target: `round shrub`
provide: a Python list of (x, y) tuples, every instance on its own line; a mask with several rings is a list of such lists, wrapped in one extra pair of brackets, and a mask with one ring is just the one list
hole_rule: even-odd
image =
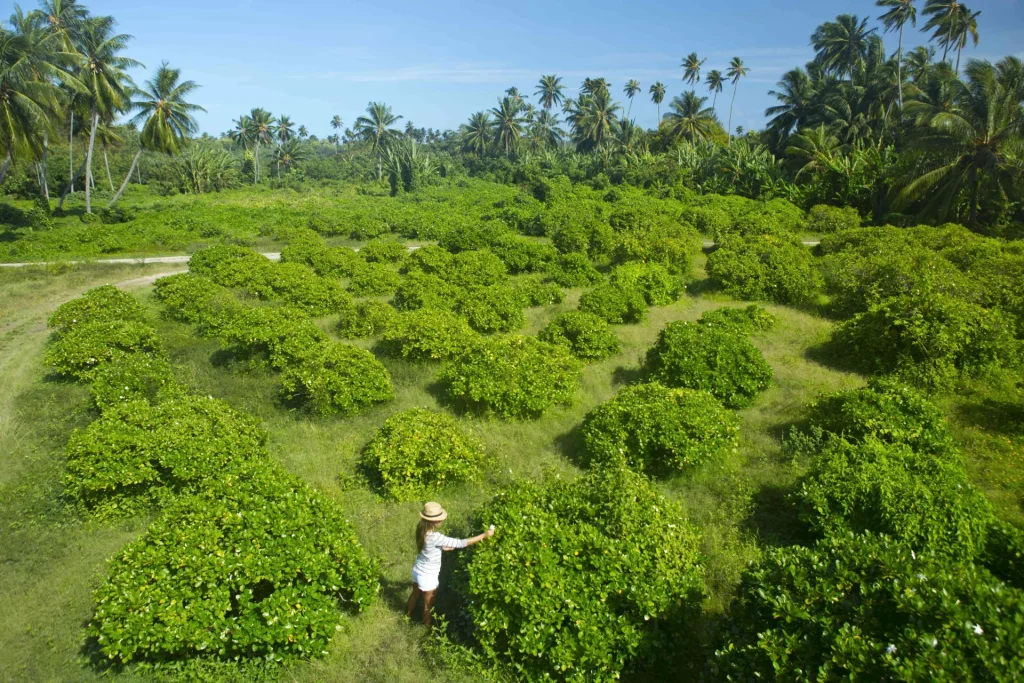
[(717, 207), (710, 206), (706, 207), (694, 207), (690, 212), (689, 218), (695, 227), (702, 235), (706, 235), (716, 240), (720, 240), (733, 231), (734, 223), (732, 216), (726, 211)]
[(979, 559), (982, 564), (997, 577), (1018, 589), (1024, 590), (1024, 530), (997, 519), (992, 519), (987, 530), (984, 551)]
[(253, 367), (268, 365), (277, 369), (298, 362), (317, 352), (320, 347), (329, 341), (328, 335), (302, 312), (287, 308), (254, 307), (227, 311), (217, 319), (210, 329), (235, 359)]
[(737, 328), (742, 334), (752, 334), (756, 332), (767, 331), (775, 327), (777, 321), (775, 316), (763, 308), (753, 303), (744, 308), (734, 307), (723, 307), (706, 311), (697, 322), (702, 325), (719, 327), (730, 326)]
[(652, 379), (666, 386), (687, 388), (705, 391), (716, 397), (727, 407), (736, 409), (749, 405), (758, 394), (770, 385), (773, 373), (759, 350), (738, 329), (727, 327), (722, 328), (681, 321), (669, 323), (659, 335), (656, 343), (647, 353), (645, 369)]
[(548, 264), (558, 257), (558, 251), (552, 245), (541, 243), (515, 235), (509, 235), (501, 238), (490, 246), (491, 251), (503, 261), (509, 273), (513, 274), (543, 271)]
[(114, 662), (186, 660), (197, 658), (230, 661), (263, 659), (271, 661), (322, 656), (341, 625), (340, 604), (352, 613), (368, 609), (379, 590), (377, 565), (360, 545), (354, 531), (334, 502), (283, 473), (272, 471), (250, 482), (240, 482), (176, 500), (146, 531), (113, 559), (106, 582), (94, 593), (95, 612), (87, 629), (103, 656)]
[(421, 271), (425, 273), (443, 275), (450, 271), (453, 261), (453, 254), (442, 247), (435, 245), (430, 245), (421, 247), (410, 252), (408, 257), (402, 264), (402, 273), (411, 273), (417, 271)]
[(142, 400), (156, 404), (163, 396), (177, 394), (183, 391), (175, 382), (170, 364), (162, 356), (145, 353), (131, 353), (116, 356), (93, 371), (90, 377), (89, 391), (97, 408), (104, 411), (127, 402)]
[(357, 303), (342, 310), (336, 329), (339, 335), (345, 338), (360, 338), (378, 336), (394, 321), (398, 314), (395, 308), (388, 303), (373, 299), (368, 299)]
[(399, 501), (429, 498), (439, 487), (447, 484), (473, 480), (483, 462), (484, 454), (482, 444), (466, 435), (451, 416), (421, 408), (412, 408), (389, 418), (366, 447), (363, 454), (365, 463), (380, 475), (382, 486), (389, 496)]
[(398, 310), (407, 311), (423, 308), (446, 309), (452, 309), (459, 289), (440, 276), (417, 271), (412, 271), (403, 278), (395, 293), (394, 304)]
[(663, 265), (656, 263), (631, 262), (617, 266), (612, 272), (610, 281), (641, 292), (647, 304), (653, 306), (664, 306), (678, 300), (682, 284), (676, 276), (671, 275)]
[(399, 286), (401, 279), (396, 270), (388, 264), (374, 262), (359, 265), (353, 270), (349, 283), (349, 289), (355, 296), (384, 296), (394, 294)]
[(874, 379), (864, 388), (834, 393), (820, 397), (809, 406), (809, 422), (815, 427), (853, 442), (861, 442), (870, 437), (889, 443), (903, 443), (919, 453), (947, 454), (955, 450), (952, 437), (942, 412), (913, 389), (896, 382)]
[(153, 329), (144, 323), (136, 321), (102, 321), (75, 325), (49, 345), (44, 356), (44, 363), (62, 375), (86, 381), (99, 366), (123, 355), (136, 353), (162, 355), (161, 345)]
[(687, 389), (672, 389), (653, 383), (631, 385), (621, 390), (613, 399), (598, 406), (586, 416), (582, 429), (585, 462), (592, 467), (596, 465), (626, 466), (640, 472), (662, 476), (697, 466), (738, 446), (738, 420), (734, 414), (726, 410), (716, 398), (706, 392)]
[(658, 263), (666, 267), (672, 274), (684, 276), (690, 272), (694, 255), (699, 251), (702, 241), (693, 229), (680, 227), (672, 232), (653, 229), (646, 229), (620, 234), (617, 239), (615, 248), (612, 255), (613, 262), (618, 264), (635, 261), (650, 263)]
[(814, 206), (809, 210), (805, 226), (805, 230), (812, 233), (823, 234), (835, 233), (844, 230), (860, 228), (862, 218), (856, 208), (850, 207), (837, 207), (819, 204)]
[(507, 285), (492, 285), (490, 286), (474, 286), (464, 289), (459, 293), (455, 303), (455, 312), (464, 317), (472, 328), (480, 333), (510, 332), (521, 328), (525, 323), (522, 298), (517, 290)]
[(636, 323), (644, 320), (647, 312), (646, 301), (642, 292), (632, 288), (613, 283), (604, 283), (582, 294), (578, 304), (579, 311), (592, 313), (613, 324)]
[(357, 265), (361, 263), (359, 256), (353, 249), (346, 247), (330, 247), (320, 236), (313, 233), (309, 233), (291, 241), (282, 249), (281, 256), (282, 262), (302, 263), (311, 267), (321, 276), (338, 278), (349, 276)]
[(546, 272), (547, 278), (562, 287), (582, 287), (598, 283), (603, 279), (590, 260), (585, 254), (577, 252), (571, 252), (562, 255), (550, 263)]
[(285, 401), (301, 404), (309, 412), (324, 416), (337, 413), (346, 416), (377, 404), (394, 400), (394, 391), (388, 371), (371, 352), (346, 344), (335, 342), (320, 345), (315, 352), (300, 362), (286, 366), (282, 373), (282, 396)]
[(868, 436), (862, 443), (854, 444), (841, 439), (828, 439), (813, 460), (811, 469), (796, 495), (801, 507), (801, 516), (814, 530), (827, 535), (850, 531), (884, 533), (918, 550), (927, 550), (956, 557), (973, 557), (980, 552), (991, 512), (987, 502), (969, 483), (962, 463), (956, 454), (937, 455), (916, 452), (904, 443), (884, 443)]
[(628, 669), (659, 664), (673, 649), (702, 601), (703, 581), (698, 535), (677, 505), (663, 498), (643, 477), (624, 470), (594, 472), (570, 481), (552, 480), (544, 484), (522, 482), (502, 492), (482, 512), (482, 523), (496, 525), (495, 537), (474, 549), (466, 566), (467, 584), (465, 590), (475, 638), (487, 657), (509, 664), (522, 680), (615, 681)]
[(224, 403), (212, 399), (180, 395), (155, 405), (138, 400), (110, 404), (100, 418), (73, 433), (66, 447), (67, 471), (64, 480), (66, 493), (73, 500), (100, 517), (111, 517), (134, 514), (179, 493), (204, 489), (214, 481), (243, 470), (250, 462), (266, 459), (266, 433), (254, 418), (234, 411)]
[(822, 279), (810, 250), (792, 238), (772, 236), (755, 236), (742, 239), (734, 238), (723, 241), (720, 247), (708, 257), (706, 269), (710, 278), (729, 295), (741, 299), (770, 301), (786, 304), (798, 304), (812, 301), (821, 289)]
[(451, 267), (445, 278), (449, 283), (457, 287), (483, 286), (503, 283), (508, 280), (507, 268), (501, 259), (489, 250), (476, 250), (457, 253), (453, 258)]
[(1018, 655), (1024, 648), (1024, 595), (1004, 585), (976, 566), (922, 553), (888, 539), (866, 535), (827, 539), (810, 548), (797, 545), (767, 550), (763, 559), (744, 574), (723, 641), (715, 654), (712, 675), (719, 680), (890, 680), (1013, 681), (1024, 677), (1024, 660)]
[(580, 379), (582, 365), (562, 347), (539, 341), (534, 337), (512, 336), (493, 337), (470, 346), (442, 368), (439, 378), (451, 400), (465, 408), (509, 419), (530, 419), (538, 417), (557, 404), (570, 404)]
[(178, 321), (195, 324), (207, 324), (226, 307), (235, 305), (230, 291), (205, 277), (189, 273), (181, 273), (158, 279), (155, 283), (155, 296), (165, 305), (165, 316)]
[(110, 285), (106, 285), (89, 290), (82, 296), (62, 304), (48, 319), (47, 325), (54, 330), (54, 336), (63, 335), (80, 325), (91, 323), (121, 321), (143, 323), (146, 318), (145, 310), (134, 297)]
[(464, 319), (449, 311), (427, 308), (400, 313), (384, 331), (382, 343), (382, 347), (388, 354), (412, 360), (442, 360), (455, 356), (479, 341), (480, 337), (468, 324)]
[(516, 291), (519, 296), (523, 306), (527, 307), (544, 306), (560, 303), (564, 300), (565, 295), (561, 288), (555, 283), (541, 281), (540, 277), (532, 276), (518, 279), (511, 283), (511, 287)]
[(408, 254), (408, 248), (400, 241), (392, 237), (381, 237), (369, 241), (360, 249), (359, 254), (366, 261), (372, 263), (400, 263)]
[(218, 284), (229, 287), (259, 287), (262, 283), (266, 272), (272, 264), (267, 258), (246, 248), (232, 245), (216, 245), (194, 252), (189, 261), (189, 271), (209, 278)]
[(278, 263), (269, 268), (266, 284), (272, 292), (270, 298), (276, 298), (312, 316), (323, 316), (337, 311), (351, 304), (351, 297), (336, 280), (320, 277), (311, 267), (298, 263)]
[(537, 336), (542, 341), (566, 347), (573, 356), (585, 361), (601, 360), (619, 352), (620, 342), (605, 320), (593, 314), (580, 311), (569, 311), (554, 318)]

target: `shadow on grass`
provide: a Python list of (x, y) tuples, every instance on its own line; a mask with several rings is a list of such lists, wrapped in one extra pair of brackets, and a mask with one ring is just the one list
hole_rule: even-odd
[(982, 402), (964, 404), (957, 409), (958, 416), (975, 426), (990, 432), (1006, 435), (1024, 435), (1024, 405), (1007, 401), (986, 398)]
[(714, 293), (720, 290), (716, 282), (709, 276), (704, 278), (696, 279), (691, 281), (686, 284), (685, 293), (693, 297), (699, 297), (707, 294)]
[(631, 368), (624, 366), (619, 366), (612, 371), (612, 384), (615, 386), (623, 386), (637, 383), (644, 380), (645, 372), (643, 367)]
[(814, 534), (800, 518), (797, 503), (790, 498), (798, 488), (797, 484), (783, 486), (765, 486), (755, 495), (751, 512), (741, 524), (742, 529), (756, 536), (760, 544), (773, 547), (778, 547), (797, 544), (802, 545), (811, 545), (815, 540)]
[(554, 444), (558, 452), (568, 460), (577, 466), (583, 469), (587, 467), (585, 456), (585, 446), (582, 431), (582, 423), (577, 423), (567, 432), (559, 435), (554, 438)]
[(865, 367), (863, 360), (855, 353), (851, 353), (851, 350), (833, 337), (822, 343), (808, 348), (804, 354), (807, 359), (818, 364), (838, 371), (870, 374), (869, 369)]

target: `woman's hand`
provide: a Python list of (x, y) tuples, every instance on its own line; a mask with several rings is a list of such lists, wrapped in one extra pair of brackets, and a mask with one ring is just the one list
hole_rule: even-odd
[(487, 537), (492, 537), (495, 532), (495, 528), (492, 524), (489, 528), (485, 533)]

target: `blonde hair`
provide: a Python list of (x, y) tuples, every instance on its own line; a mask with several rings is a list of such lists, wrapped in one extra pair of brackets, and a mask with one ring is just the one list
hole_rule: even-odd
[(418, 552), (422, 552), (425, 546), (426, 538), (429, 533), (441, 525), (443, 520), (432, 521), (421, 518), (417, 526), (416, 533), (416, 539)]

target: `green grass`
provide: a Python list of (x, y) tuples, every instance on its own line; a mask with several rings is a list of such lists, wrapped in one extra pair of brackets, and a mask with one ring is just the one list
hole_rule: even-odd
[[(160, 270), (160, 266), (115, 268), (90, 266), (55, 274), (40, 270), (0, 274), (0, 294), (8, 304), (0, 314), (0, 450), (5, 456), (0, 462), (0, 601), (0, 680), (94, 680), (102, 675), (82, 659), (83, 624), (91, 614), (90, 592), (103, 579), (106, 560), (145, 529), (146, 518), (106, 526), (81, 519), (61, 503), (62, 447), (72, 429), (89, 421), (83, 388), (47, 379), (40, 359), (46, 339), (45, 318), (58, 304), (97, 284), (125, 280)], [(281, 681), (471, 681), (470, 674), (434, 665), (422, 652), (423, 627), (407, 623), (403, 615), (414, 551), (413, 534), (418, 504), (389, 502), (370, 491), (359, 479), (359, 452), (389, 416), (414, 406), (439, 407), (434, 378), (439, 366), (382, 358), (395, 379), (396, 401), (349, 418), (316, 419), (285, 409), (276, 401), (278, 376), (264, 371), (240, 373), (216, 361), (217, 342), (195, 338), (190, 327), (160, 319), (149, 285), (134, 290), (150, 309), (181, 380), (198, 393), (213, 395), (259, 417), (270, 431), (270, 452), (283, 466), (340, 503), (369, 551), (382, 560), (382, 598), (363, 616), (348, 618), (328, 657), (282, 670)], [(706, 648), (709, 629), (725, 609), (742, 570), (765, 546), (800, 541), (803, 532), (786, 499), (805, 466), (782, 458), (779, 440), (789, 425), (801, 421), (804, 405), (818, 393), (856, 387), (865, 382), (863, 377), (822, 365), (811, 351), (827, 340), (832, 323), (810, 312), (768, 305), (779, 326), (754, 338), (775, 372), (775, 384), (741, 414), (741, 446), (728, 458), (658, 484), (666, 495), (681, 503), (702, 532), (709, 587), (705, 623), (696, 636)], [(615, 327), (623, 348), (615, 357), (587, 366), (576, 402), (528, 423), (510, 423), (459, 416), (461, 424), (484, 441), (489, 454), (484, 477), (478, 482), (448, 489), (436, 495), (452, 514), (446, 528), (455, 533), (467, 532), (475, 509), (513, 478), (576, 474), (574, 430), (587, 411), (636, 378), (645, 353), (667, 321), (696, 319), (706, 310), (730, 302), (697, 283), (690, 290), (700, 294), (651, 311), (644, 324)], [(1019, 386), (991, 383), (942, 402), (965, 449), (975, 482), (990, 496), (1002, 516), (1020, 521), (1024, 484), (1019, 463), (1024, 447)], [(528, 310), (526, 333), (535, 333), (557, 314), (573, 308), (580, 292), (571, 292), (563, 304)], [(699, 646), (683, 658), (678, 680), (690, 680), (707, 651)], [(126, 681), (147, 676), (131, 669), (118, 677)], [(321, 321), (329, 331), (334, 320)]]

